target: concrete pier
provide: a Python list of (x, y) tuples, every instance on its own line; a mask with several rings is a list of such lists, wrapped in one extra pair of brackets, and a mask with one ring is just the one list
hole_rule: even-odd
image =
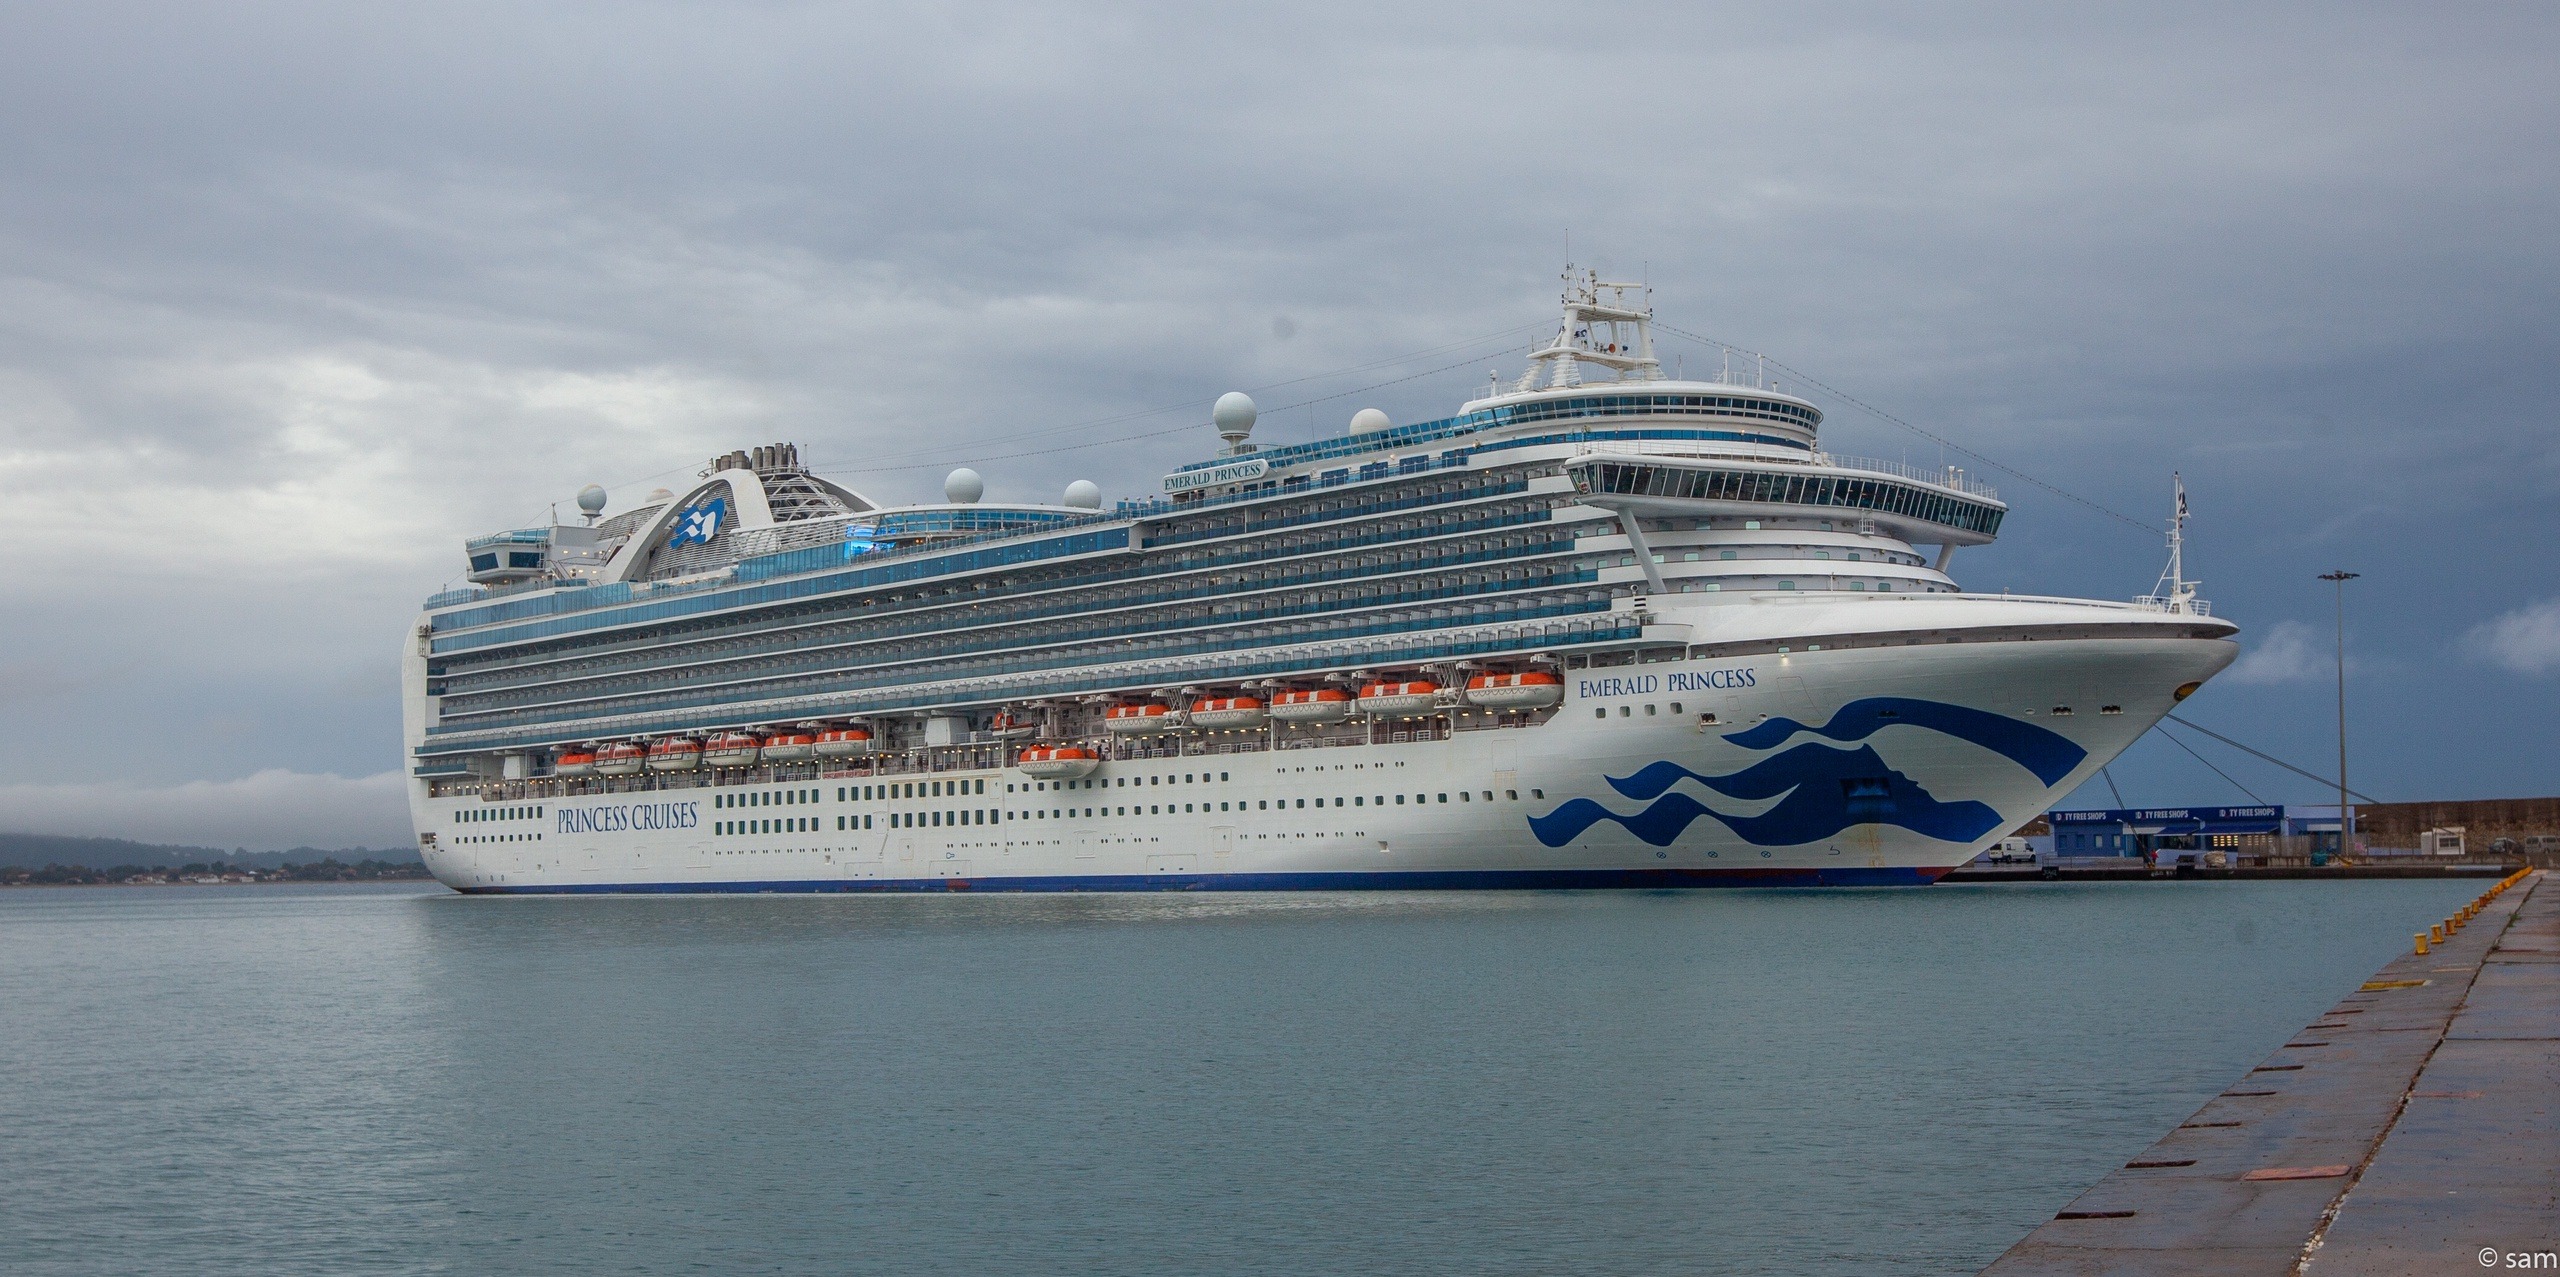
[(2153, 1146), (2085, 1192), (1984, 1271), (1997, 1277), (2055, 1274), (2278, 1274), (2341, 1275), (2560, 1270), (2560, 1068), (2560, 892), (2539, 872), (2513, 880), (2445, 939), (2390, 963)]

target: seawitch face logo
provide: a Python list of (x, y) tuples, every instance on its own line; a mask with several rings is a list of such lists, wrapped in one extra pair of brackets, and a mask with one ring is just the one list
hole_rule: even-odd
[[(1894, 696), (1851, 701), (1818, 727), (1778, 716), (1723, 738), (1753, 752), (1777, 748), (1804, 734), (1859, 746), (1851, 750), (1808, 740), (1733, 773), (1705, 776), (1667, 760), (1649, 764), (1630, 777), (1607, 779), (1621, 795), (1651, 804), (1640, 812), (1623, 816), (1590, 799), (1575, 798), (1528, 822), (1543, 845), (1560, 848), (1601, 822), (1615, 822), (1651, 846), (1667, 846), (1700, 816), (1712, 818), (1755, 846), (1795, 846), (1822, 840), (1856, 824), (1886, 824), (1949, 842), (1968, 842), (1998, 828), (1999, 812), (1976, 800), (1941, 801), (1908, 776), (1892, 768), (1864, 740), (1891, 726), (1915, 727), (1962, 739), (2011, 760), (2050, 787), (2065, 778), (2087, 757), (2085, 750), (2061, 735), (2033, 724), (1963, 706)], [(1669, 792), (1683, 779), (1737, 801), (1780, 800), (1756, 817), (1718, 812), (1685, 793)]]
[(695, 828), (698, 823), (698, 802), (684, 801), (556, 809), (556, 833), (592, 833)]

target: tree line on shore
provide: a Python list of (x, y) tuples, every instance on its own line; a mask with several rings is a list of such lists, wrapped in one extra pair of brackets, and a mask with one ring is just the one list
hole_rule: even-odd
[(100, 885), (217, 882), (353, 882), (426, 880), (430, 876), (420, 861), (398, 862), (367, 858), (348, 863), (326, 855), (315, 863), (285, 863), (270, 867), (239, 865), (219, 860), (173, 866), (124, 864), (103, 868), (52, 863), (39, 867), (16, 866), (0, 867), (0, 886)]

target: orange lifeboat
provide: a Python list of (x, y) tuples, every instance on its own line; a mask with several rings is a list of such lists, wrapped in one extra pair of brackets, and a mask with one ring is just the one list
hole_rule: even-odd
[(1563, 699), (1564, 689), (1560, 678), (1552, 673), (1533, 671), (1518, 673), (1474, 675), (1468, 683), (1464, 697), (1470, 705), (1500, 709), (1544, 708), (1558, 704)]
[(806, 732), (792, 731), (767, 737), (761, 748), (761, 761), (776, 763), (804, 761), (814, 756), (816, 737)]
[(598, 760), (596, 751), (590, 747), (574, 746), (566, 748), (554, 758), (552, 771), (555, 776), (566, 778), (582, 777), (596, 773)]
[(649, 770), (659, 772), (687, 771), (698, 767), (702, 761), (703, 749), (701, 742), (688, 737), (668, 737), (653, 742), (647, 749), (646, 761)]
[(870, 732), (858, 725), (824, 730), (816, 736), (813, 748), (818, 757), (835, 758), (863, 755), (873, 751), (873, 739)]
[(619, 741), (604, 749), (595, 760), (595, 774), (607, 776), (627, 776), (640, 772), (648, 758), (648, 748), (635, 741)]
[(1165, 732), (1181, 725), (1183, 716), (1180, 712), (1160, 703), (1148, 702), (1115, 706), (1105, 712), (1104, 725), (1107, 730), (1119, 734), (1149, 734)]
[(763, 743), (758, 737), (742, 732), (729, 732), (713, 737), (704, 753), (705, 761), (715, 768), (752, 766), (757, 762)]
[(1016, 768), (1026, 776), (1037, 779), (1074, 779), (1088, 775), (1100, 765), (1100, 759), (1093, 752), (1074, 745), (1053, 746), (1033, 745), (1021, 750), (1016, 759)]
[(1375, 716), (1408, 715), (1430, 712), (1437, 707), (1439, 688), (1436, 684), (1427, 680), (1373, 682), (1362, 687), (1357, 702), (1360, 711)]
[(1268, 710), (1270, 717), (1288, 723), (1319, 723), (1340, 721), (1348, 717), (1352, 708), (1352, 697), (1347, 693), (1334, 687), (1309, 690), (1289, 690), (1278, 693), (1271, 701)]
[(1260, 699), (1248, 696), (1203, 699), (1192, 702), (1188, 711), (1188, 721), (1192, 726), (1207, 729), (1248, 728), (1262, 725), (1267, 717), (1266, 707)]

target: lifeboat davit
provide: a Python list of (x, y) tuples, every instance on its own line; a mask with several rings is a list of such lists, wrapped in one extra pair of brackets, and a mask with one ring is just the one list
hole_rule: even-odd
[(1364, 713), (1376, 716), (1426, 714), (1437, 707), (1439, 688), (1435, 683), (1425, 680), (1375, 682), (1362, 686), (1357, 701), (1358, 707)]
[(648, 749), (634, 741), (621, 741), (606, 747), (596, 758), (594, 768), (596, 774), (608, 776), (625, 776), (639, 773), (647, 760)]
[(1466, 702), (1476, 706), (1501, 709), (1544, 708), (1558, 704), (1563, 699), (1564, 689), (1560, 678), (1552, 673), (1532, 671), (1519, 673), (1474, 675), (1469, 681), (1465, 693)]
[(1182, 714), (1165, 705), (1150, 702), (1115, 706), (1105, 712), (1104, 727), (1113, 733), (1128, 734), (1144, 734), (1159, 733), (1181, 726)]
[(732, 732), (713, 737), (704, 753), (704, 759), (713, 767), (743, 767), (755, 765), (764, 743), (758, 738), (743, 732)]
[(1202, 699), (1193, 702), (1188, 709), (1188, 720), (1193, 727), (1208, 729), (1248, 728), (1262, 725), (1267, 717), (1266, 707), (1259, 698), (1242, 697)]
[(859, 727), (845, 727), (822, 731), (816, 736), (813, 748), (818, 757), (835, 758), (869, 754), (873, 748), (873, 738), (866, 729)]
[(581, 777), (593, 774), (597, 771), (598, 755), (592, 748), (572, 747), (561, 752), (554, 758), (552, 771), (555, 776), (567, 778)]
[(686, 771), (698, 767), (702, 761), (703, 749), (701, 742), (688, 737), (669, 737), (655, 741), (648, 747), (646, 760), (649, 770), (660, 772)]
[(804, 761), (814, 756), (816, 737), (804, 732), (788, 732), (767, 737), (761, 748), (761, 760), (774, 763)]
[(1318, 723), (1339, 721), (1348, 717), (1352, 708), (1352, 698), (1347, 692), (1333, 688), (1282, 691), (1273, 698), (1268, 709), (1270, 717), (1287, 723)]
[(1073, 779), (1087, 776), (1100, 765), (1100, 759), (1093, 752), (1077, 746), (1045, 746), (1033, 745), (1021, 750), (1016, 759), (1016, 768), (1025, 775), (1037, 779)]

